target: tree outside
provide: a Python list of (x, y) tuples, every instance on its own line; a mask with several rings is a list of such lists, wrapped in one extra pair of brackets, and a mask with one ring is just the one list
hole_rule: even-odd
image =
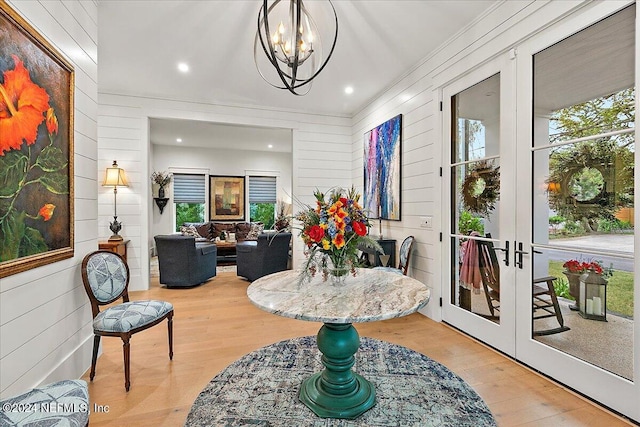
[(272, 229), (275, 221), (275, 203), (250, 203), (250, 222), (262, 222), (264, 225), (264, 229)]
[[(549, 193), (550, 207), (559, 215), (571, 221), (580, 223), (586, 232), (598, 231), (601, 220), (614, 221), (616, 213), (623, 207), (633, 207), (633, 194), (634, 154), (635, 144), (633, 132), (608, 136), (558, 147), (552, 151), (549, 161), (550, 174), (548, 182), (556, 184), (556, 190)], [(551, 132), (550, 141), (556, 143), (609, 132), (616, 130), (633, 128), (635, 117), (635, 103), (634, 88), (629, 88), (613, 94), (568, 107), (554, 112), (550, 119)]]
[(180, 231), (180, 227), (186, 222), (204, 222), (204, 204), (198, 203), (175, 203), (176, 211), (176, 231)]

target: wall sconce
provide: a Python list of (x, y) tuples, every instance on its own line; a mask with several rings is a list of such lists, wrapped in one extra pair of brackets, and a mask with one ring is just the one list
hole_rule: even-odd
[(164, 209), (168, 203), (169, 199), (170, 198), (158, 197), (156, 198), (154, 198), (154, 200), (159, 209), (160, 213), (161, 214), (162, 214)]
[(122, 241), (123, 237), (118, 234), (122, 227), (122, 223), (117, 221), (117, 187), (128, 187), (128, 185), (124, 170), (117, 165), (117, 161), (114, 160), (112, 166), (107, 168), (105, 178), (102, 186), (113, 186), (114, 190), (114, 221), (110, 223), (110, 229), (113, 234), (108, 240), (111, 241)]

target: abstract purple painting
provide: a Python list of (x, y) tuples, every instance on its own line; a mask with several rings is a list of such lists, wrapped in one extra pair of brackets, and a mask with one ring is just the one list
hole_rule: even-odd
[(401, 165), (402, 115), (400, 114), (369, 131), (365, 133), (364, 146), (364, 208), (370, 218), (378, 218), (388, 220), (400, 220), (401, 196)]

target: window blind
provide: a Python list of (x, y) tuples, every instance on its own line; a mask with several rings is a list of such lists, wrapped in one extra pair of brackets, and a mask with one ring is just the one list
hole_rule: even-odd
[(276, 203), (276, 177), (269, 177), (249, 176), (249, 203)]
[(173, 174), (173, 189), (174, 203), (205, 203), (205, 175), (183, 174)]

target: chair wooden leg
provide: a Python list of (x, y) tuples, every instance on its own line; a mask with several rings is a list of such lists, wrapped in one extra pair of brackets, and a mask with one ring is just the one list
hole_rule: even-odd
[(169, 355), (171, 361), (173, 357), (173, 319), (172, 321), (173, 315), (173, 311), (171, 311), (168, 315), (167, 320), (168, 318), (168, 329), (169, 349)]
[(97, 360), (97, 356), (101, 337), (98, 335), (94, 335), (93, 352), (92, 357), (92, 361), (90, 373), (90, 381), (93, 381), (95, 375), (95, 371)]
[(124, 362), (125, 384), (125, 388), (128, 393), (130, 386), (130, 335), (122, 335), (123, 344)]
[(564, 326), (564, 322), (563, 318), (555, 292), (552, 287), (553, 287), (553, 283), (552, 282), (547, 285), (551, 288), (550, 294), (554, 308), (557, 320), (562, 328)]

